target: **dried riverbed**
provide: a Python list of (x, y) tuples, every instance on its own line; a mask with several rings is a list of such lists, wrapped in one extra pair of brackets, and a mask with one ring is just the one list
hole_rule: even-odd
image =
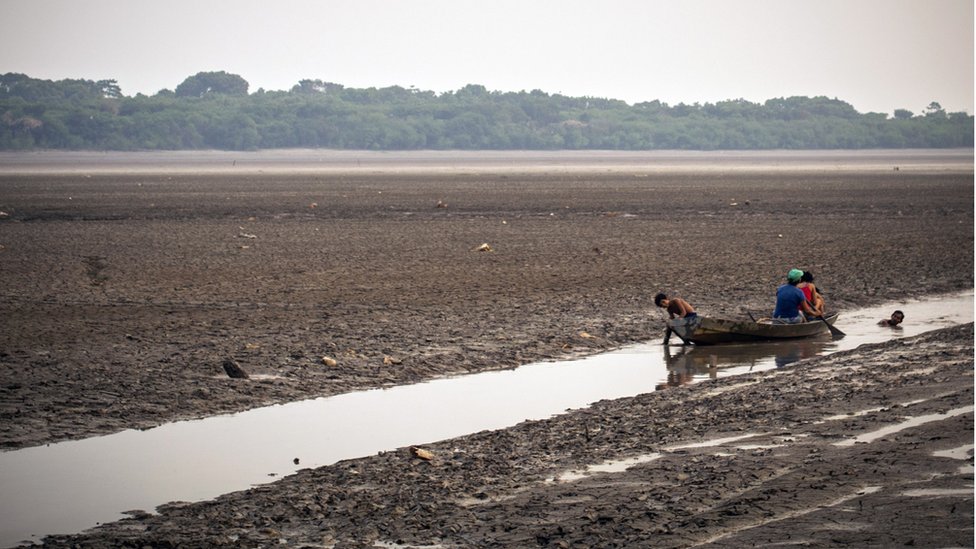
[[(79, 547), (204, 546), (262, 547), (282, 543), (296, 547), (737, 547), (782, 544), (807, 546), (920, 547), (968, 546), (973, 539), (973, 330), (971, 324), (913, 338), (859, 348), (777, 370), (716, 380), (681, 388), (597, 403), (592, 408), (499, 431), (488, 431), (424, 447), (431, 459), (422, 459), (405, 449), (300, 472), (274, 483), (195, 504), (170, 504), (155, 515), (139, 514), (79, 536), (49, 538), (46, 545)], [(608, 462), (632, 467), (607, 467)]]
[[(619, 165), (518, 166), (499, 157), (476, 167), (389, 169), (200, 171), (153, 169), (1, 174), (0, 277), (5, 328), (0, 334), (0, 444), (11, 449), (305, 398), (588, 353), (660, 336), (664, 326), (651, 301), (656, 290), (681, 294), (707, 314), (737, 315), (769, 309), (772, 290), (790, 265), (815, 271), (832, 307), (845, 308), (973, 287), (972, 152), (958, 165), (905, 153), (867, 161), (842, 153), (789, 169), (790, 159), (757, 157), (730, 166), (719, 157), (663, 168), (651, 158)], [(972, 496), (899, 496), (911, 489), (971, 487), (972, 473), (958, 473), (958, 461), (925, 452), (961, 447), (972, 432), (972, 411), (865, 445), (836, 446), (832, 443), (908, 415), (951, 411), (972, 403), (972, 331), (966, 327), (748, 377), (761, 383), (716, 382), (599, 404), (591, 410), (435, 445), (430, 463), (399, 451), (313, 470), (209, 503), (170, 506), (162, 515), (120, 523), (80, 538), (50, 540), (50, 544), (264, 545), (283, 538), (293, 545), (434, 544), (467, 546), (582, 545), (625, 546), (759, 543), (752, 535), (807, 536), (816, 545), (851, 539), (859, 546), (972, 537)], [(563, 484), (544, 481), (563, 470), (662, 451), (665, 456), (616, 475)], [(759, 432), (751, 450), (667, 450), (675, 444)], [(228, 380), (220, 364), (231, 357), (252, 374), (251, 380)], [(874, 412), (819, 424), (817, 418), (881, 408)], [(833, 527), (840, 517), (858, 516), (856, 523)], [(850, 516), (852, 504), (874, 510)]]

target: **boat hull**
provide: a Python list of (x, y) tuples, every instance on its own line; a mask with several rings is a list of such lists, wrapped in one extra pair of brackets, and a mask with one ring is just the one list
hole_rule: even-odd
[(836, 312), (824, 317), (825, 321), (815, 320), (797, 324), (776, 324), (770, 320), (764, 319), (757, 322), (749, 320), (733, 320), (705, 317), (679, 318), (668, 321), (668, 325), (675, 334), (684, 341), (701, 345), (756, 341), (763, 341), (815, 337), (829, 332), (828, 324), (833, 325), (838, 316)]

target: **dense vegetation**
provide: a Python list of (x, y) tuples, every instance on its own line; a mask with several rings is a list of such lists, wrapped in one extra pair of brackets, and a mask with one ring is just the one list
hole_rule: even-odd
[(124, 96), (115, 80), (42, 80), (15, 73), (0, 75), (0, 150), (61, 149), (130, 150), (141, 149), (223, 149), (322, 148), (393, 150), (426, 149), (569, 149), (637, 150), (937, 148), (973, 147), (973, 116), (963, 112), (947, 113), (935, 101), (920, 115), (899, 108), (892, 118), (882, 113), (859, 114), (849, 103), (824, 97), (795, 97), (771, 99), (762, 104), (741, 100), (689, 105), (652, 101), (631, 105), (619, 100), (588, 97), (577, 98), (537, 91), (496, 93), (476, 84), (443, 94), (399, 87), (356, 89), (317, 80), (303, 80), (288, 91), (248, 91), (248, 83), (239, 76), (222, 72), (205, 72), (189, 77), (172, 91), (163, 90), (153, 96)]

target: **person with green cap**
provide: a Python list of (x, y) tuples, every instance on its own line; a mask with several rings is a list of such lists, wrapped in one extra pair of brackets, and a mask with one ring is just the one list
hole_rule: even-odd
[(802, 313), (817, 316), (815, 312), (807, 300), (802, 290), (796, 287), (803, 277), (803, 271), (796, 269), (791, 269), (787, 275), (787, 283), (780, 286), (777, 290), (777, 298), (773, 318), (776, 322), (792, 324), (804, 322), (805, 318)]

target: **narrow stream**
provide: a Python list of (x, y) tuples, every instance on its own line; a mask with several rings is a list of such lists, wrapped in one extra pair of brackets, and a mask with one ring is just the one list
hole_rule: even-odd
[[(270, 481), (303, 468), (321, 466), (414, 444), (418, 445), (489, 429), (501, 429), (528, 419), (542, 419), (601, 400), (625, 397), (707, 379), (779, 367), (798, 360), (973, 321), (973, 291), (841, 313), (837, 326), (848, 335), (836, 342), (829, 337), (782, 343), (743, 344), (706, 347), (662, 346), (658, 340), (576, 360), (530, 364), (516, 369), (483, 373), (267, 407), (236, 414), (173, 423), (144, 431), (132, 430), (116, 434), (0, 453), (0, 547), (40, 540), (45, 534), (78, 532), (103, 522), (118, 520), (129, 510), (151, 511), (164, 502), (202, 500)], [(888, 317), (895, 308), (906, 312), (903, 326), (896, 329), (877, 326), (877, 320)]]

